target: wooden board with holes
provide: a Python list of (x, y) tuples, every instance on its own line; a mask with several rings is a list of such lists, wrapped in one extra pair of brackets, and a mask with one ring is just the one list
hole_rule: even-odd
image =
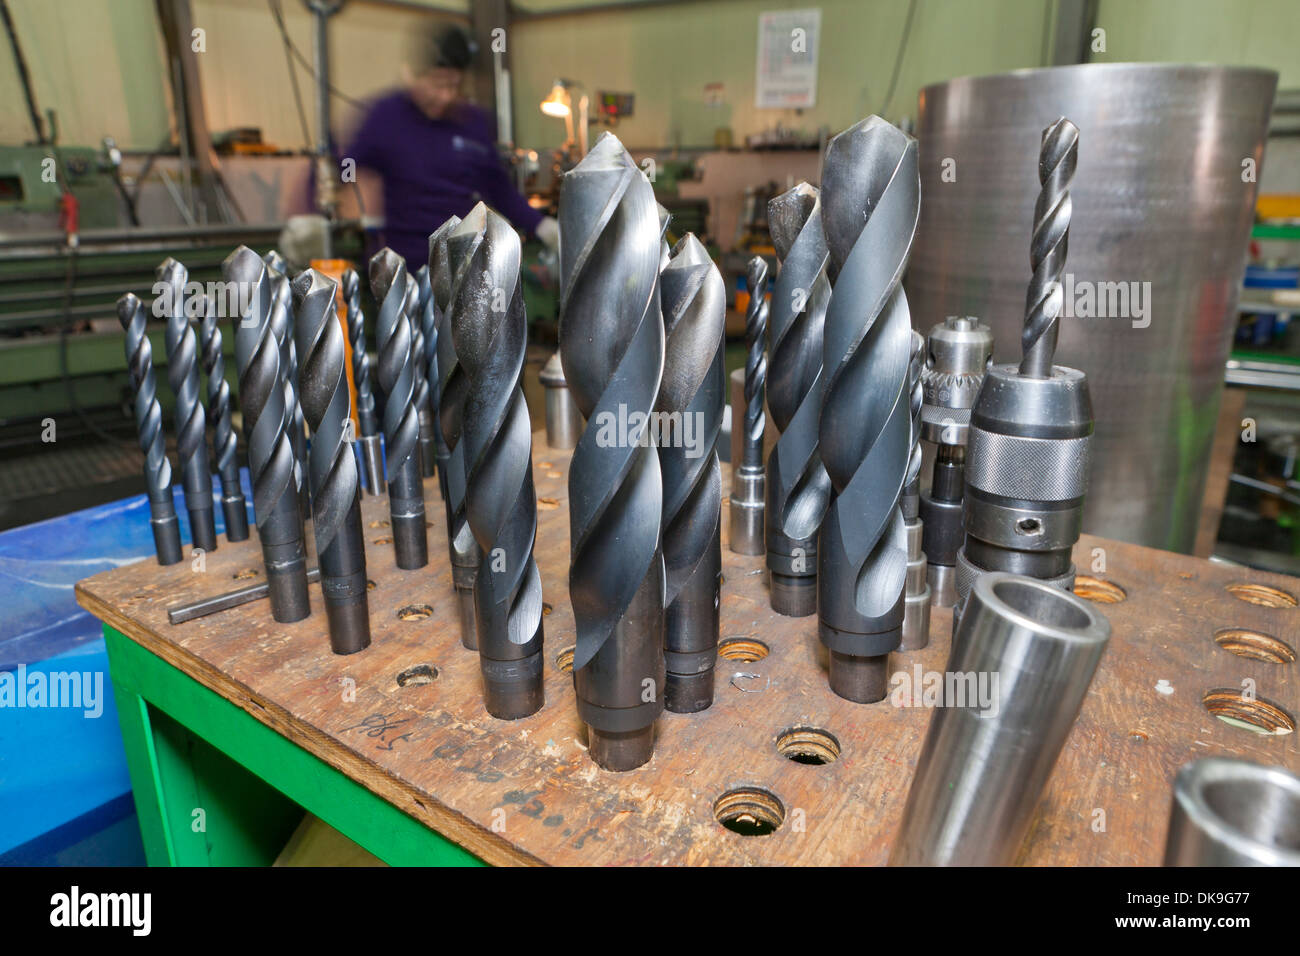
[[(318, 589), (311, 618), (291, 625), (275, 625), (264, 601), (175, 627), (167, 624), (167, 607), (230, 589), (261, 562), (256, 541), (219, 545), (200, 574), (187, 562), (163, 569), (150, 560), (98, 574), (77, 585), (78, 602), (122, 633), (402, 810), (491, 863), (616, 864), (880, 864), (886, 860), (931, 711), (904, 699), (902, 678), (944, 669), (950, 637), (951, 612), (935, 610), (928, 648), (892, 657), (898, 700), (862, 707), (837, 698), (827, 688), (815, 619), (784, 619), (769, 610), (761, 557), (741, 557), (723, 548), (722, 646), (715, 706), (699, 716), (663, 715), (653, 761), (626, 775), (599, 771), (587, 757), (569, 676), (557, 662), (576, 639), (568, 597), (567, 453), (548, 450), (540, 433), (534, 439), (535, 478), (540, 502), (537, 554), (546, 596), (546, 705), (537, 715), (513, 723), (490, 718), (481, 707), (477, 656), (459, 643), (437, 482), (426, 482), (431, 564), (421, 571), (398, 571), (386, 536), (387, 499), (364, 501), (374, 644), (350, 658), (330, 654)], [(1019, 857), (1024, 864), (1155, 865), (1161, 860), (1173, 774), (1181, 764), (1207, 755), (1230, 755), (1300, 771), (1296, 733), (1259, 733), (1214, 719), (1205, 702), (1240, 721), (1286, 730), (1297, 714), (1300, 581), (1085, 536), (1075, 550), (1084, 590), (1122, 601), (1105, 605), (1114, 634)], [(773, 812), (781, 821), (770, 834), (747, 835), (722, 827), (714, 813), (736, 805), (736, 791), (760, 791), (756, 813)], [(794, 751), (838, 758), (820, 763), (789, 760), (778, 749), (791, 730)]]

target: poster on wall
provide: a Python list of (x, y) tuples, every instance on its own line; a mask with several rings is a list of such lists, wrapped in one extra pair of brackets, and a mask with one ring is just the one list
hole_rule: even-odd
[(763, 108), (802, 109), (814, 106), (816, 97), (818, 47), (821, 15), (820, 8), (763, 12), (759, 16), (756, 89), (756, 107)]

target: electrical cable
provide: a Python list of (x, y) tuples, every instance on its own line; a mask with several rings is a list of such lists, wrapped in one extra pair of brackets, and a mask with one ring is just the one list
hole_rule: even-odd
[(0, 17), (3, 21), (14, 56), (16, 69), (23, 89), (30, 118), (36, 137), (36, 145), (42, 145), (50, 141), (46, 135), (36, 102), (29, 71), (13, 22), (7, 0), (0, 0)]
[[(287, 47), (294, 57), (298, 60), (314, 79), (318, 79), (315, 69), (307, 58), (296, 47), (289, 36), (283, 17), (283, 11), (279, 0), (268, 0), (271, 11)], [(346, 94), (329, 83), (328, 88), (332, 94), (344, 102), (359, 109), (366, 109), (364, 103)]]
[(892, 71), (891, 79), (882, 108), (878, 115), (885, 116), (894, 96), (900, 73), (901, 66), (912, 27), (917, 0), (910, 0), (905, 21)]

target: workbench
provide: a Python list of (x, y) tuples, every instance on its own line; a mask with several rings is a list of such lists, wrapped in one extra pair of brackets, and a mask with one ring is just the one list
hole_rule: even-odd
[[(373, 644), (347, 658), (330, 653), (319, 589), (313, 584), (313, 615), (299, 623), (276, 625), (265, 601), (172, 627), (167, 608), (243, 585), (263, 574), (256, 538), (209, 553), (201, 571), (188, 560), (166, 569), (149, 560), (99, 573), (77, 585), (78, 602), (102, 620), (137, 809), (149, 861), (156, 864), (247, 864), (273, 861), (306, 809), (391, 864), (882, 864), (888, 856), (931, 712), (907, 686), (946, 666), (951, 612), (935, 609), (928, 648), (892, 656), (892, 699), (864, 707), (835, 697), (827, 686), (815, 618), (783, 619), (768, 608), (763, 558), (734, 555), (726, 547), (725, 499), (720, 658), (714, 707), (697, 715), (663, 714), (652, 761), (621, 775), (599, 770), (587, 756), (568, 669), (576, 632), (568, 598), (567, 453), (549, 449), (538, 432), (533, 454), (539, 506), (537, 554), (546, 601), (546, 706), (530, 718), (507, 723), (488, 716), (481, 705), (478, 655), (461, 647), (437, 482), (425, 481), (431, 564), (414, 572), (395, 568), (385, 497), (364, 500)], [(1159, 865), (1174, 773), (1187, 760), (1223, 754), (1300, 771), (1296, 733), (1300, 581), (1084, 535), (1075, 551), (1082, 593), (1104, 603), (1114, 634), (1019, 855), (1021, 864)]]

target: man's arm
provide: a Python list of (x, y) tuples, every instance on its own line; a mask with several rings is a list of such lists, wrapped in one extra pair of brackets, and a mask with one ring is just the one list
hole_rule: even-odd
[(382, 178), (378, 173), (367, 167), (358, 166), (356, 173), (356, 183), (343, 183), (339, 195), (339, 213), (341, 218), (361, 220), (367, 228), (378, 228), (382, 226), (384, 216)]

